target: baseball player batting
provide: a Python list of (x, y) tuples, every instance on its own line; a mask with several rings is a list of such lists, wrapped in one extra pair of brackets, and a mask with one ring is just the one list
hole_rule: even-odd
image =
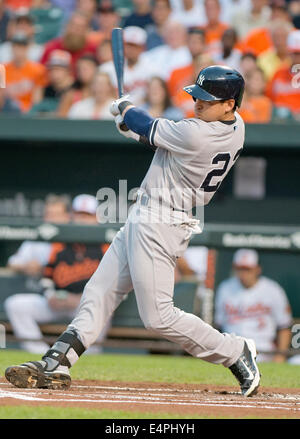
[[(235, 109), (241, 105), (244, 89), (244, 80), (240, 73), (227, 67), (210, 65), (199, 73), (196, 83), (183, 89), (194, 99), (195, 117), (177, 122), (159, 118), (154, 119), (144, 111), (132, 105), (128, 97), (122, 97), (112, 102), (111, 111), (115, 117), (116, 127), (123, 136), (137, 140), (155, 149), (153, 160), (139, 190), (138, 195), (125, 224), (117, 234), (94, 274), (85, 287), (77, 315), (65, 331), (40, 360), (6, 368), (6, 379), (17, 387), (60, 389), (69, 387), (71, 383), (69, 370), (88, 347), (94, 342), (125, 295), (134, 290), (140, 315), (145, 327), (178, 344), (194, 357), (229, 368), (239, 382), (242, 395), (247, 396), (255, 394), (259, 386), (260, 375), (256, 362), (256, 348), (253, 340), (217, 331), (198, 317), (174, 307), (173, 301), (175, 261), (187, 248), (192, 233), (198, 231), (197, 222), (190, 212), (183, 209), (182, 197), (190, 195), (190, 205), (195, 206), (194, 193), (200, 190), (203, 194), (202, 205), (209, 203), (222, 181), (236, 161), (243, 147), (245, 130), (243, 121)], [(161, 221), (149, 221), (149, 217), (158, 219), (157, 204), (158, 199), (163, 212)], [(119, 128), (124, 122), (129, 130), (124, 132)]]

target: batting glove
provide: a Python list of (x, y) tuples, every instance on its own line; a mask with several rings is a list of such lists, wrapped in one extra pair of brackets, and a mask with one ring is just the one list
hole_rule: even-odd
[(110, 113), (114, 116), (120, 115), (127, 105), (132, 105), (132, 104), (129, 100), (129, 95), (126, 95), (114, 101), (111, 104), (110, 109)]
[(124, 123), (123, 117), (120, 114), (115, 117), (115, 122), (117, 129), (121, 135), (122, 133), (122, 135), (127, 138), (131, 138), (137, 141), (139, 141), (140, 136), (132, 131), (133, 130), (129, 130), (129, 129), (125, 131), (121, 129), (121, 127)]

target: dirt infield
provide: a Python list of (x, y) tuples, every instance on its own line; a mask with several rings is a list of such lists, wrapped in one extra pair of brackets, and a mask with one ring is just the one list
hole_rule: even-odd
[(4, 379), (0, 378), (0, 406), (8, 405), (47, 406), (66, 406), (83, 407), (87, 409), (120, 409), (128, 411), (171, 413), (182, 415), (206, 415), (227, 416), (232, 418), (251, 417), (276, 418), (300, 418), (300, 389), (279, 389), (261, 388), (258, 394), (254, 397), (246, 398), (240, 395), (237, 388), (199, 385), (189, 385), (154, 383), (135, 383), (91, 381), (73, 381), (71, 388), (66, 391), (52, 391), (44, 389), (16, 389)]

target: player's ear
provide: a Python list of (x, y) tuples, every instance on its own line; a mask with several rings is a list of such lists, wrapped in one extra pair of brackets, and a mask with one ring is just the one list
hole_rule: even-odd
[(233, 99), (229, 99), (225, 101), (226, 107), (226, 113), (230, 113), (229, 112), (234, 110), (235, 104), (235, 100)]

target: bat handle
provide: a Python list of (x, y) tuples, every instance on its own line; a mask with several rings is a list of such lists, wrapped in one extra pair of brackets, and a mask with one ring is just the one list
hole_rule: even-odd
[(126, 132), (124, 131), (129, 131), (129, 128), (126, 126), (125, 122), (122, 122), (120, 125), (120, 130)]
[[(122, 122), (120, 125), (120, 130), (125, 132), (128, 131), (129, 131), (129, 129), (126, 125), (125, 122)], [(123, 93), (120, 92), (120, 89), (119, 92), (119, 96), (120, 98), (123, 97)]]

